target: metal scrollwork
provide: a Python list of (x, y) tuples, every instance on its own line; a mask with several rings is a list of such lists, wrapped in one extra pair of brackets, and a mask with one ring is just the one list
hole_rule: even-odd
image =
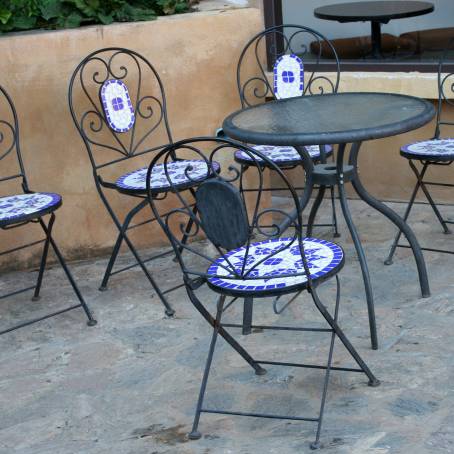
[[(126, 158), (156, 150), (163, 145), (154, 142), (151, 138), (158, 128), (163, 129), (167, 144), (172, 141), (166, 113), (166, 101), (161, 79), (151, 64), (142, 56), (131, 50), (120, 48), (106, 48), (97, 51), (86, 57), (77, 67), (70, 81), (69, 96), (70, 109), (74, 120), (85, 142), (92, 161), (96, 167), (103, 158), (98, 155), (103, 150), (117, 152)], [(117, 132), (112, 129), (106, 119), (100, 96), (100, 89), (106, 81), (111, 79), (122, 81), (128, 89), (134, 114), (132, 125), (127, 131)], [(110, 162), (118, 162), (118, 158)], [(104, 160), (102, 166), (106, 165)]]
[[(285, 173), (258, 151), (228, 139), (201, 138), (184, 140), (170, 145), (157, 153), (149, 167), (146, 180), (149, 201), (154, 215), (168, 236), (188, 282), (197, 279), (207, 280), (220, 277), (236, 280), (246, 280), (271, 279), (268, 275), (261, 275), (262, 265), (290, 248), (296, 247), (303, 254), (302, 232), (303, 228), (298, 195), (290, 183)], [(263, 193), (265, 182), (263, 160), (275, 171), (280, 184), (290, 196), (290, 210), (270, 207)], [(162, 165), (170, 188), (170, 193), (177, 198), (179, 208), (172, 209), (163, 215), (164, 207), (160, 207), (160, 201), (152, 193), (150, 178), (154, 168)], [(252, 192), (241, 191), (237, 188), (242, 184), (239, 170), (232, 164), (222, 165), (223, 162), (233, 162), (234, 154), (239, 150), (251, 155), (251, 167), (255, 168), (256, 174), (249, 182), (252, 186)], [(209, 170), (203, 181), (191, 177), (189, 165), (184, 171), (185, 181), (174, 177), (169, 167), (174, 163), (182, 160), (205, 161)], [(224, 243), (225, 238), (237, 238), (242, 237), (244, 256), (241, 262)], [(280, 236), (279, 247), (264, 249), (260, 257), (249, 255), (257, 241), (271, 241)], [(204, 184), (209, 182), (214, 183), (206, 187), (214, 210), (207, 219), (201, 210), (200, 197), (206, 197), (207, 191), (199, 192)], [(302, 256), (300, 269), (281, 273), (280, 277), (306, 276), (309, 271), (306, 259)], [(196, 202), (189, 203), (186, 196), (188, 185), (192, 185)], [(288, 221), (284, 239), (280, 223), (283, 219)], [(212, 265), (216, 267), (220, 275), (207, 271)], [(206, 223), (206, 219), (212, 220), (218, 226), (212, 227)], [(236, 216), (241, 213), (243, 205), (247, 217)], [(291, 214), (296, 206), (297, 213), (296, 217)], [(214, 171), (220, 162), (222, 167)], [(242, 226), (237, 222), (247, 222)], [(242, 232), (248, 234), (243, 239)], [(231, 197), (224, 197), (230, 193)]]
[[(237, 69), (237, 83), (241, 101), (243, 106), (251, 106), (264, 101), (268, 98), (274, 97), (274, 91), (270, 81), (271, 75), (264, 64), (264, 50), (267, 50), (268, 63), (272, 67), (277, 59), (286, 54), (295, 54), (305, 63), (305, 71), (309, 76), (304, 84), (303, 95), (310, 95), (334, 93), (338, 90), (340, 71), (340, 66), (336, 51), (329, 41), (322, 35), (316, 31), (307, 27), (296, 25), (283, 25), (270, 28), (253, 37), (246, 45), (240, 57)], [(328, 45), (334, 57), (335, 73), (334, 79), (323, 74), (322, 45)], [(255, 74), (251, 75), (250, 70), (251, 66), (256, 67)]]

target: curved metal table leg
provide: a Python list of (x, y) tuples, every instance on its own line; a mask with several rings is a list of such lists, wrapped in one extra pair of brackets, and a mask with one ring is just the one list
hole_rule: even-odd
[(378, 349), (378, 344), (376, 322), (372, 288), (370, 278), (368, 267), (364, 251), (362, 247), (360, 239), (349, 210), (345, 191), (343, 173), (343, 160), (346, 144), (340, 144), (337, 157), (337, 168), (339, 197), (342, 210), (345, 219), (355, 247), (359, 261), (362, 273), (365, 288), (368, 313), (372, 349)]
[(373, 197), (368, 193), (360, 181), (357, 169), (357, 159), (361, 144), (362, 143), (353, 143), (350, 153), (349, 162), (354, 167), (355, 171), (352, 181), (353, 186), (359, 197), (369, 205), (374, 208), (385, 216), (399, 228), (404, 234), (412, 249), (417, 266), (422, 296), (425, 298), (430, 296), (430, 289), (425, 261), (422, 251), (415, 235), (411, 229), (398, 214), (386, 205)]

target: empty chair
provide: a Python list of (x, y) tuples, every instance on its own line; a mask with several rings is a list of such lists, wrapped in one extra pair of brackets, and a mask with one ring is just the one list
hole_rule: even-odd
[(52, 232), (56, 217), (55, 212), (62, 204), (62, 198), (60, 194), (49, 192), (35, 192), (30, 189), (20, 149), (18, 116), (12, 100), (4, 88), (0, 87), (0, 159), (1, 163), (0, 174), (0, 183), (6, 183), (1, 187), (5, 187), (7, 182), (11, 185), (17, 184), (14, 191), (20, 190), (20, 193), (9, 194), (0, 196), (0, 228), (5, 231), (27, 226), (29, 228), (34, 224), (38, 224), (44, 234), (44, 239), (28, 243), (0, 252), (0, 255), (10, 254), (29, 247), (42, 245), (41, 259), (37, 279), (30, 286), (1, 295), (0, 300), (23, 292), (33, 291), (32, 301), (39, 301), (43, 278), (47, 263), (49, 248), (51, 246), (71, 285), (78, 299), (78, 303), (69, 307), (60, 309), (51, 313), (18, 324), (9, 328), (0, 330), (0, 335), (76, 308), (82, 308), (87, 316), (89, 326), (95, 325), (96, 321), (86, 303), (52, 236)]
[[(170, 210), (163, 214), (162, 201), (154, 196), (152, 188), (148, 182), (148, 196), (153, 212), (172, 245), (182, 272), (189, 300), (213, 328), (209, 349), (192, 429), (189, 435), (191, 439), (200, 438), (199, 422), (201, 414), (212, 413), (316, 422), (317, 428), (313, 449), (318, 447), (330, 372), (335, 370), (365, 373), (369, 380), (369, 385), (376, 387), (379, 383), (347, 338), (338, 324), (340, 296), (338, 273), (342, 269), (345, 259), (343, 250), (339, 245), (325, 240), (303, 237), (302, 210), (298, 194), (281, 168), (260, 151), (226, 139), (214, 138), (195, 138), (181, 141), (167, 147), (154, 157), (148, 169), (148, 176), (152, 175), (157, 166), (168, 166), (176, 156), (188, 156), (189, 150), (191, 159), (204, 161), (213, 177), (202, 182), (195, 191), (196, 210), (189, 204), (186, 195), (168, 179), (173, 191), (180, 201), (181, 208)], [(205, 394), (218, 336), (222, 337), (246, 362), (258, 376), (265, 374), (264, 365), (323, 369), (325, 373), (319, 384), (321, 397), (318, 414), (305, 416), (255, 412), (245, 407), (236, 410), (211, 407)], [(329, 352), (327, 359), (319, 364), (297, 364), (279, 359), (256, 359), (254, 353), (246, 351), (230, 333), (229, 329), (240, 329), (245, 336), (256, 330), (277, 330), (292, 336), (305, 331), (318, 332), (328, 337)], [(260, 324), (253, 321), (254, 306), (272, 306), (265, 298), (280, 295), (300, 295), (307, 295), (306, 304), (313, 304), (320, 315), (324, 326), (294, 327)], [(287, 191), (288, 207), (274, 208), (270, 203), (269, 193), (264, 190), (264, 168), (272, 169), (280, 185)], [(354, 368), (332, 366), (334, 343), (337, 336), (359, 366)], [(238, 149), (249, 156), (250, 164), (248, 184), (254, 191), (241, 191), (240, 167), (232, 162)], [(337, 284), (337, 293), (331, 312), (318, 295), (317, 286), (334, 277)], [(241, 323), (223, 323), (223, 314), (233, 304), (242, 305)], [(298, 213), (282, 237), (279, 223), (290, 218), (288, 213), (295, 208)], [(183, 243), (180, 234), (189, 223), (192, 227), (187, 231), (190, 241)], [(208, 308), (213, 304), (207, 301), (211, 294), (216, 303), (216, 313), (212, 314)], [(223, 163), (233, 163), (218, 169), (217, 163), (222, 158)], [(274, 351), (277, 344), (270, 341)], [(295, 345), (301, 345), (300, 338)]]
[[(237, 84), (242, 108), (257, 104), (269, 99), (283, 99), (300, 96), (319, 95), (337, 92), (340, 78), (340, 64), (336, 51), (330, 41), (317, 31), (305, 26), (285, 24), (266, 29), (251, 38), (242, 51), (237, 67)], [(292, 169), (302, 164), (300, 156), (296, 149), (290, 146), (251, 145), (265, 155), (274, 163), (284, 169)], [(320, 146), (315, 144), (306, 148), (313, 160), (324, 164), (333, 152), (333, 147), (329, 145)], [(335, 74), (333, 78), (327, 77), (322, 68), (322, 49), (330, 49), (332, 56), (332, 67), (329, 71)], [(324, 198), (325, 188), (321, 188), (314, 203), (314, 207), (309, 217), (309, 232), (311, 234), (318, 208)], [(241, 164), (241, 173), (247, 172), (251, 162), (249, 156), (239, 150), (235, 156), (236, 161)], [(318, 224), (333, 226), (335, 237), (339, 237), (335, 207), (334, 188), (331, 186), (332, 224)], [(272, 73), (272, 82), (269, 77), (268, 67), (264, 61), (266, 43), (268, 47), (268, 64)], [(310, 53), (311, 42), (319, 44), (314, 55)], [(280, 192), (280, 188), (274, 184), (268, 190)]]
[[(429, 190), (429, 186), (454, 187), (454, 184), (428, 180), (426, 175), (430, 169), (452, 165), (454, 161), (454, 135), (445, 135), (450, 126), (454, 130), (454, 123), (444, 119), (442, 113), (443, 103), (454, 105), (451, 98), (454, 85), (454, 73), (446, 72), (446, 66), (449, 62), (450, 53), (454, 50), (454, 39), (444, 51), (439, 61), (438, 74), (438, 103), (435, 132), (433, 138), (404, 145), (400, 151), (401, 156), (407, 159), (410, 167), (416, 177), (416, 183), (403, 217), (406, 222), (419, 192), (420, 188), (433, 211), (445, 234), (451, 233), (448, 225), (454, 223), (443, 217)], [(402, 232), (398, 231), (396, 235), (387, 258), (385, 264), (392, 264), (392, 260), (397, 247), (408, 247), (399, 243)], [(427, 247), (420, 248), (429, 251), (454, 254), (454, 251)]]
[[(131, 223), (147, 206), (145, 176), (150, 158), (145, 156), (156, 152), (173, 141), (167, 116), (166, 98), (162, 82), (156, 70), (145, 57), (132, 50), (121, 48), (105, 48), (93, 52), (82, 60), (74, 71), (69, 83), (69, 106), (75, 124), (85, 144), (93, 170), (95, 184), (101, 199), (119, 232), (99, 290), (106, 290), (110, 276), (139, 265), (165, 307), (165, 313), (170, 316), (175, 313), (164, 294), (183, 286), (180, 284), (162, 291), (145, 263), (173, 252), (169, 251), (143, 259), (127, 232), (155, 220), (152, 218)], [(192, 192), (193, 181), (201, 181), (209, 175), (204, 174), (206, 167), (202, 162), (192, 162), (190, 172), (185, 159), (176, 159), (166, 168), (172, 175), (173, 183)], [(151, 184), (156, 197), (167, 197), (170, 188), (162, 167), (156, 167)], [(135, 258), (134, 264), (115, 270), (114, 266), (123, 240)], [(111, 201), (120, 194), (130, 207), (126, 215), (122, 217)], [(183, 243), (187, 236), (182, 233)]]

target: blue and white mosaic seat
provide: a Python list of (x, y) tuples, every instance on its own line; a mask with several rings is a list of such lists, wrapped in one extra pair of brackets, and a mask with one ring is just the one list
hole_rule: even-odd
[(1, 197), (0, 198), (0, 226), (4, 226), (37, 218), (57, 209), (62, 204), (62, 199), (59, 194), (42, 192), (37, 193), (23, 194)]
[[(246, 248), (242, 247), (231, 251), (217, 260), (209, 268), (206, 274), (214, 276), (207, 281), (214, 290), (218, 289), (236, 295), (246, 295), (250, 292), (259, 297), (262, 291), (264, 296), (294, 291), (305, 287), (307, 283), (307, 276), (299, 273), (304, 273), (300, 250), (296, 240), (289, 246), (292, 238), (278, 238), (257, 242), (251, 244), (247, 256), (246, 272), (265, 257), (277, 251), (282, 250), (267, 258), (255, 268), (251, 272), (249, 276), (255, 279), (233, 279), (231, 270), (233, 265), (240, 273), (246, 256)], [(343, 250), (337, 244), (316, 238), (306, 238), (303, 242), (306, 256), (312, 279), (326, 278), (337, 272), (342, 266), (344, 262)]]
[[(278, 166), (290, 166), (299, 164), (302, 160), (300, 155), (294, 147), (288, 146), (279, 146), (255, 145), (250, 147), (258, 151)], [(238, 150), (235, 154), (235, 159), (239, 162), (245, 164), (252, 163), (254, 159), (243, 150)], [(305, 147), (312, 159), (316, 161), (320, 159), (320, 146), (315, 145)], [(330, 145), (325, 145), (325, 155), (328, 156), (332, 154), (334, 148)], [(262, 159), (255, 155), (254, 155), (258, 162)]]
[(434, 139), (417, 142), (405, 145), (401, 149), (401, 155), (409, 159), (413, 159), (433, 161), (454, 161), (454, 138), (444, 138), (442, 139)]
[[(182, 160), (167, 163), (167, 171), (169, 178), (167, 177), (164, 164), (158, 164), (154, 166), (151, 177), (151, 189), (155, 192), (164, 192), (170, 188), (170, 182), (179, 189), (192, 186), (196, 183), (202, 181), (208, 177), (210, 172), (206, 163), (204, 160)], [(144, 167), (123, 175), (116, 181), (116, 185), (120, 190), (130, 192), (142, 192), (146, 191), (146, 178), (148, 167)], [(213, 161), (213, 169), (216, 173), (220, 168), (219, 163)]]

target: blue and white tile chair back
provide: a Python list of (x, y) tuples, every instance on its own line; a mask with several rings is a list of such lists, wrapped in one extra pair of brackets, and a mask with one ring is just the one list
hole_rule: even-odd
[[(450, 56), (454, 50), (454, 38), (443, 52), (439, 62), (438, 71), (438, 101), (435, 131), (433, 138), (404, 145), (400, 150), (400, 155), (407, 159), (410, 167), (416, 178), (416, 183), (404, 214), (404, 220), (407, 221), (418, 194), (421, 189), (436, 218), (441, 225), (443, 233), (447, 234), (452, 233), (448, 226), (454, 223), (443, 216), (429, 190), (431, 186), (454, 187), (454, 183), (438, 181), (434, 181), (433, 177), (426, 179), (426, 175), (430, 169), (438, 167), (451, 165), (454, 161), (454, 138), (448, 137), (453, 134), (454, 122), (444, 119), (445, 107), (454, 106), (454, 73), (450, 73), (450, 67), (445, 67), (452, 62)], [(400, 243), (402, 232), (398, 231), (391, 246), (388, 256), (384, 263), (388, 265), (392, 264), (393, 257), (397, 247), (407, 247)], [(434, 247), (422, 247), (421, 250), (443, 253), (454, 254), (454, 249), (438, 249)], [(448, 136), (442, 136), (442, 132)]]
[[(182, 272), (188, 297), (194, 306), (213, 328), (208, 358), (203, 376), (195, 417), (189, 439), (198, 439), (201, 435), (198, 429), (201, 413), (226, 413), (219, 408), (211, 409), (204, 403), (206, 387), (218, 334), (252, 367), (257, 375), (265, 374), (264, 364), (287, 366), (296, 364), (276, 361), (256, 361), (229, 332), (227, 328), (241, 328), (244, 335), (253, 333), (253, 306), (259, 302), (262, 307), (271, 309), (270, 301), (263, 298), (286, 294), (296, 297), (306, 289), (307, 302), (312, 302), (330, 328), (314, 328), (310, 330), (331, 333), (331, 342), (327, 366), (298, 365), (302, 367), (318, 367), (326, 370), (324, 382), (321, 387), (322, 396), (319, 416), (309, 418), (248, 412), (249, 416), (313, 421), (318, 424), (316, 439), (312, 446), (318, 447), (335, 337), (339, 338), (358, 365), (355, 371), (365, 373), (371, 386), (377, 386), (379, 382), (365, 364), (338, 325), (340, 293), (338, 274), (343, 266), (345, 257), (341, 247), (332, 242), (315, 238), (304, 238), (299, 195), (279, 166), (255, 149), (227, 139), (213, 138), (195, 138), (178, 142), (161, 151), (150, 164), (146, 178), (150, 205), (153, 212), (172, 245)], [(195, 211), (186, 201), (179, 187), (175, 185), (170, 172), (163, 171), (173, 192), (180, 200), (183, 207), (172, 210), (166, 210), (161, 199), (154, 196), (151, 175), (172, 162), (171, 156), (188, 156), (188, 149), (192, 152), (191, 160), (204, 162), (214, 177), (204, 180), (198, 187), (195, 195), (196, 207)], [(266, 205), (263, 184), (265, 167), (273, 170), (280, 186), (289, 192), (289, 211), (296, 210), (296, 215), (285, 235), (281, 235), (280, 222), (290, 217), (286, 211)], [(228, 161), (238, 149), (253, 158), (250, 171), (256, 173), (252, 192), (246, 193), (240, 189), (241, 182), (240, 171), (233, 165), (220, 169), (217, 163), (221, 158)], [(334, 315), (330, 313), (318, 296), (317, 287), (335, 275), (337, 288)], [(240, 304), (243, 300), (242, 323), (222, 323), (223, 311), (232, 304)], [(216, 315), (210, 313), (207, 294), (196, 291), (205, 286), (212, 290), (217, 299)], [(259, 325), (262, 330), (287, 330), (293, 334), (306, 328)], [(181, 241), (181, 232), (185, 225), (190, 225), (188, 235), (191, 240), (188, 244)], [(228, 409), (227, 415), (245, 414)], [(300, 167), (300, 179), (305, 180), (304, 170)], [(203, 294), (203, 302), (198, 296)]]
[[(34, 290), (32, 300), (39, 300), (44, 273), (46, 267), (49, 247), (53, 249), (79, 301), (78, 304), (44, 315), (40, 315), (28, 321), (16, 323), (11, 327), (7, 328), (0, 326), (0, 335), (1, 335), (77, 308), (82, 308), (88, 319), (88, 325), (93, 326), (96, 322), (68, 268), (65, 261), (52, 236), (52, 230), (56, 217), (55, 212), (62, 204), (62, 198), (58, 193), (44, 192), (33, 192), (29, 186), (20, 150), (19, 125), (17, 113), (12, 100), (4, 88), (0, 86), (0, 157), (1, 165), (0, 180), (2, 192), (7, 194), (0, 197), (0, 229), (5, 231), (20, 228), (25, 225), (29, 226), (33, 223), (40, 226), (44, 235), (44, 239), (31, 241), (0, 252), (0, 256), (12, 255), (17, 251), (42, 245), (41, 259), (37, 277), (33, 284), (21, 289), (14, 289), (0, 295), (0, 299)], [(8, 319), (4, 314), (0, 314), (0, 320)], [(5, 168), (8, 173), (5, 176)]]
[(304, 68), (303, 61), (296, 55), (292, 54), (283, 55), (276, 60), (273, 71), (273, 83), (274, 95), (276, 99), (285, 99), (295, 97), (302, 96), (304, 92)]
[[(133, 222), (138, 214), (148, 206), (146, 198), (146, 167), (152, 156), (165, 146), (173, 141), (167, 114), (167, 103), (163, 84), (157, 71), (146, 58), (133, 50), (122, 48), (102, 48), (88, 55), (77, 66), (70, 80), (69, 91), (69, 105), (72, 117), (88, 152), (98, 193), (119, 232), (116, 240), (99, 289), (106, 290), (111, 276), (135, 266), (140, 267), (165, 309), (166, 315), (172, 316), (174, 311), (150, 270), (146, 263), (152, 264), (153, 258), (143, 258), (128, 235), (128, 230), (148, 223), (142, 221), (137, 224)], [(190, 161), (184, 158), (168, 165), (173, 183), (188, 190), (189, 195), (200, 182), (210, 176), (204, 163)], [(156, 196), (167, 197), (170, 186), (161, 171), (157, 170), (152, 176), (152, 186)], [(135, 264), (114, 269), (117, 257), (124, 241), (135, 259)], [(129, 197), (131, 205), (125, 217), (112, 202), (117, 192)]]

